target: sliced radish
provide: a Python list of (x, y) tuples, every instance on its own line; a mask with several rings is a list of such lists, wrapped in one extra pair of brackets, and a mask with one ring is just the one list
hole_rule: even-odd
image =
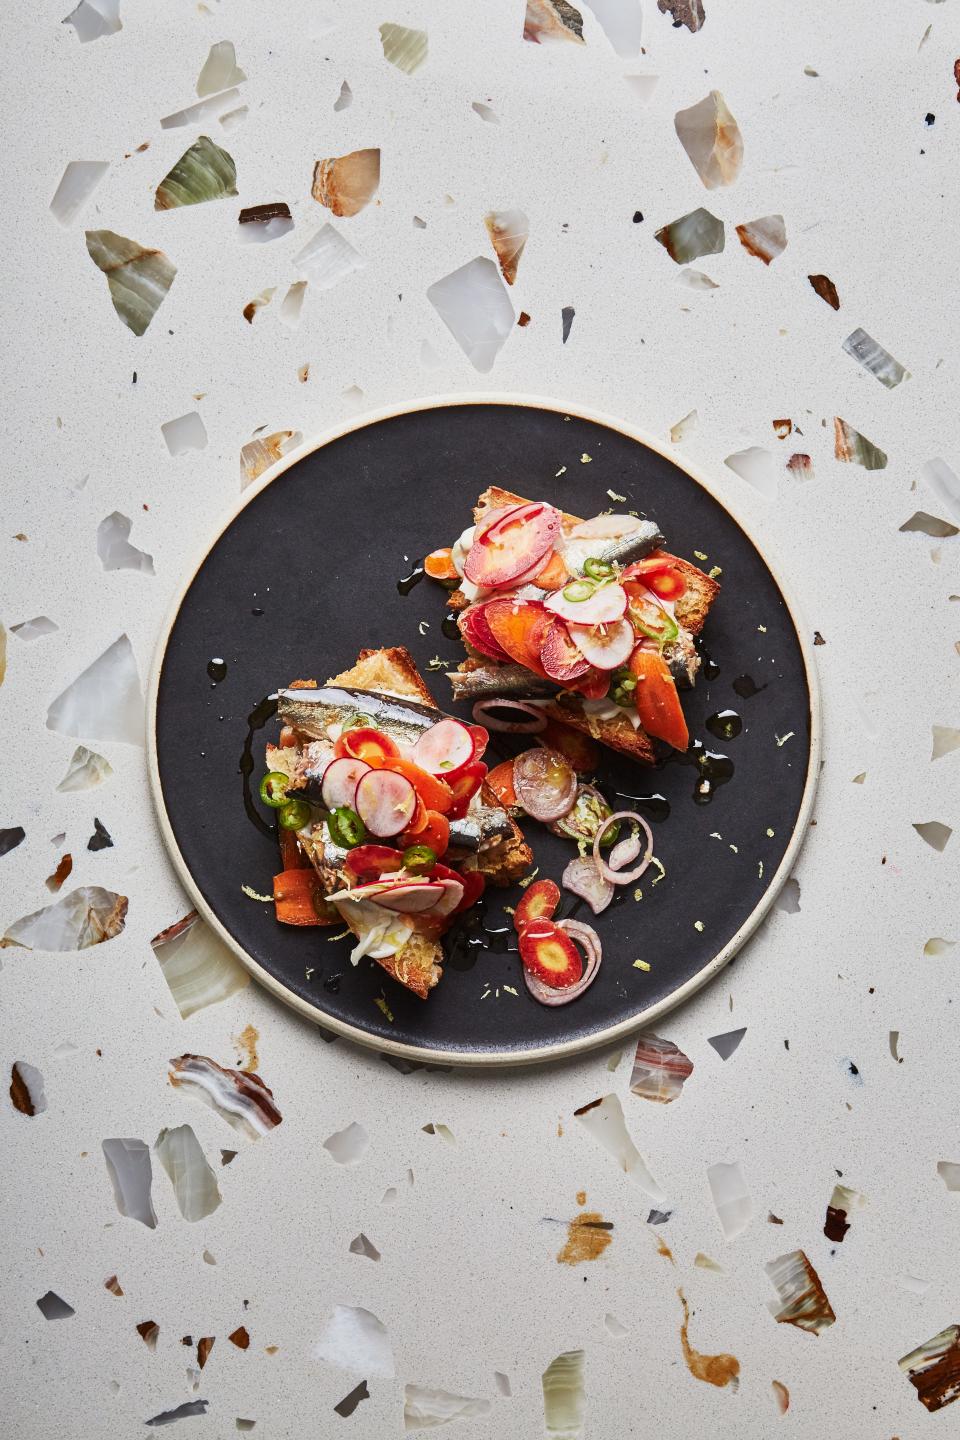
[(586, 583), (581, 580), (548, 595), (544, 603), (546, 608), (569, 622), (580, 625), (594, 625), (611, 623), (623, 617), (627, 609), (628, 599), (626, 591), (617, 583), (600, 586), (586, 600), (571, 600), (566, 597), (565, 591)]
[(643, 527), (644, 523), (640, 518), (626, 514), (610, 514), (596, 517), (579, 523), (568, 532), (569, 538), (584, 539), (611, 539), (630, 534)]
[(590, 669), (590, 661), (574, 642), (566, 623), (558, 616), (552, 620), (541, 643), (540, 656), (541, 664), (548, 677), (562, 684), (578, 679)]
[(483, 655), (498, 661), (507, 661), (511, 658), (495, 638), (485, 615), (485, 606), (481, 603), (470, 607), (460, 615), (458, 622), (460, 631), (465, 640), (476, 650)]
[(445, 878), (436, 883), (442, 888), (443, 893), (435, 902), (432, 908), (432, 913), (442, 917), (452, 914), (462, 902), (465, 894), (465, 886), (458, 881)]
[(468, 726), (453, 718), (445, 718), (424, 732), (413, 747), (411, 758), (422, 769), (432, 774), (441, 775), (458, 770), (473, 758), (475, 749), (474, 738)]
[(403, 913), (416, 913), (431, 910), (444, 895), (444, 886), (440, 883), (421, 883), (411, 882), (406, 884), (393, 886), (376, 896), (376, 903), (384, 908)]
[(379, 837), (393, 836), (406, 829), (416, 812), (417, 794), (412, 782), (397, 772), (386, 770), (371, 770), (361, 777), (356, 787), (355, 808), (370, 833)]
[(552, 547), (560, 529), (560, 513), (553, 507), (540, 501), (501, 510), (486, 518), (477, 528), (474, 539), (464, 565), (465, 578), (485, 588), (501, 587), (513, 583), (540, 562)]
[(601, 670), (613, 670), (625, 664), (630, 658), (636, 639), (632, 626), (626, 618), (608, 624), (591, 626), (569, 624), (569, 633), (575, 645), (590, 664)]
[(373, 768), (362, 760), (350, 757), (342, 757), (333, 760), (328, 764), (323, 774), (321, 788), (323, 803), (330, 810), (344, 806), (354, 809), (357, 786), (361, 777)]

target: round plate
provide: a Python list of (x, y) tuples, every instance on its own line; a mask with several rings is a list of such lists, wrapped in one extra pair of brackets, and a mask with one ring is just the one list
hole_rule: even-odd
[[(419, 1061), (506, 1064), (556, 1058), (613, 1039), (654, 1019), (715, 975), (755, 929), (790, 871), (808, 824), (818, 768), (819, 713), (812, 655), (781, 584), (750, 537), (703, 481), (662, 452), (653, 440), (607, 418), (524, 398), (437, 399), (370, 417), (295, 451), (242, 497), (182, 589), (162, 636), (153, 674), (149, 744), (153, 789), (166, 843), (198, 910), (259, 980), (280, 998), (326, 1027), (373, 1047)], [(353, 664), (360, 648), (407, 645), (443, 708), (467, 715), (449, 702), (449, 684), (433, 657), (455, 668), (464, 654), (458, 642), (443, 636), (444, 591), (427, 579), (402, 594), (398, 585), (427, 551), (452, 540), (468, 522), (476, 496), (492, 483), (588, 517), (608, 508), (637, 509), (658, 521), (671, 550), (722, 571), (720, 596), (709, 614), (704, 639), (712, 664), (683, 699), (691, 734), (733, 763), (733, 774), (706, 805), (695, 801), (699, 769), (674, 760), (652, 771), (605, 751), (598, 777), (605, 795), (665, 796), (670, 815), (654, 822), (655, 849), (666, 875), (655, 885), (653, 871), (594, 922), (603, 942), (603, 965), (591, 990), (567, 1007), (544, 1008), (527, 995), (517, 954), (471, 948), (467, 970), (448, 962), (443, 980), (425, 1002), (408, 993), (368, 958), (351, 967), (348, 941), (330, 941), (330, 930), (285, 928), (240, 886), (268, 895), (279, 862), (275, 842), (248, 819), (239, 767), (251, 713), (262, 698), (300, 676), (322, 681)], [(525, 827), (541, 874), (559, 879), (573, 846), (530, 820)], [(705, 722), (726, 709), (742, 717), (742, 732), (733, 740), (715, 739)], [(499, 906), (517, 904), (519, 890), (492, 892), (486, 926), (510, 925)], [(263, 743), (277, 734), (275, 721), (254, 735), (255, 780), (263, 771)], [(214, 686), (206, 671), (211, 657), (224, 658), (227, 676)]]

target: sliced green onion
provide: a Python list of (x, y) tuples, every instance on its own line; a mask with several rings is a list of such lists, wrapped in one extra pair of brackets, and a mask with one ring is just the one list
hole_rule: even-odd
[(582, 602), (588, 600), (595, 592), (596, 586), (588, 580), (576, 580), (565, 586), (562, 592), (564, 598), (572, 602)]
[(404, 868), (412, 873), (429, 872), (437, 862), (437, 855), (428, 845), (418, 844), (409, 847), (403, 851), (402, 859)]
[(300, 830), (311, 820), (312, 810), (310, 804), (304, 800), (296, 799), (285, 802), (279, 810), (278, 820), (281, 827), (290, 830)]
[(350, 807), (343, 806), (335, 808), (326, 821), (334, 844), (346, 850), (363, 843), (366, 838), (366, 829), (360, 816)]
[(260, 783), (259, 791), (261, 800), (271, 808), (281, 808), (286, 802), (286, 793), (290, 783), (290, 777), (284, 773), (275, 771), (266, 773)]
[(375, 728), (373, 719), (370, 717), (361, 713), (353, 713), (343, 721), (341, 734), (353, 730), (363, 728)]
[(586, 575), (595, 580), (608, 580), (614, 576), (614, 568), (610, 563), (591, 557), (585, 560), (583, 568)]

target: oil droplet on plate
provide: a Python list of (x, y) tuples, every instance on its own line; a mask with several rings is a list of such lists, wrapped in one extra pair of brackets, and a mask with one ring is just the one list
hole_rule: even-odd
[(423, 562), (419, 560), (414, 566), (409, 575), (406, 576), (397, 581), (397, 589), (400, 594), (404, 596), (408, 595), (413, 588), (422, 580), (425, 572)]
[(705, 722), (706, 728), (714, 735), (721, 739), (729, 741), (736, 738), (742, 732), (742, 720), (739, 714), (731, 709), (727, 709), (718, 712), (707, 718)]
[(227, 666), (225, 661), (219, 657), (214, 657), (207, 662), (206, 671), (215, 686), (225, 678), (227, 673)]
[(732, 687), (738, 696), (742, 698), (751, 698), (768, 687), (764, 685), (757, 685), (751, 676), (746, 674), (738, 677), (732, 682)]

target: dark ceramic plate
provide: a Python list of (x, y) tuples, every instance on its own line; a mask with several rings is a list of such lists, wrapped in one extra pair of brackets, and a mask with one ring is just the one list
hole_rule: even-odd
[[(152, 773), (161, 824), (175, 863), (201, 912), (269, 990), (325, 1026), (385, 1051), (434, 1062), (517, 1063), (575, 1052), (626, 1033), (688, 996), (726, 963), (767, 912), (797, 855), (812, 805), (819, 745), (818, 708), (811, 654), (777, 580), (757, 547), (705, 484), (642, 438), (609, 421), (532, 402), (454, 400), (377, 416), (299, 452), (243, 497), (181, 592), (160, 645), (153, 681)], [(360, 648), (403, 644), (412, 651), (441, 705), (450, 710), (448, 681), (428, 668), (433, 656), (457, 665), (463, 650), (442, 632), (445, 593), (431, 581), (400, 587), (426, 551), (451, 541), (467, 523), (477, 494), (493, 482), (586, 516), (614, 506), (639, 509), (658, 521), (672, 550), (722, 570), (722, 591), (706, 623), (704, 672), (684, 703), (692, 736), (702, 741), (714, 773), (732, 772), (706, 805), (694, 799), (701, 773), (695, 764), (673, 762), (649, 771), (609, 754), (597, 778), (607, 797), (660, 796), (646, 804), (666, 878), (645, 877), (639, 901), (631, 888), (596, 923), (605, 954), (599, 977), (587, 994), (565, 1008), (543, 1008), (526, 993), (517, 955), (459, 941), (440, 984), (425, 1003), (405, 991), (369, 959), (351, 968), (347, 941), (329, 942), (327, 930), (284, 928), (240, 887), (268, 894), (277, 864), (276, 842), (249, 818), (240, 766), (251, 713), (264, 696), (298, 676), (324, 679), (353, 663)], [(540, 874), (558, 878), (573, 852), (571, 844), (527, 822)], [(510, 924), (499, 905), (517, 903), (520, 891), (494, 893), (483, 923), (491, 931)], [(742, 732), (730, 740), (711, 734), (710, 718), (726, 710), (741, 716)], [(263, 770), (263, 743), (277, 734), (273, 721), (253, 734), (254, 784)], [(226, 677), (214, 685), (206, 668), (214, 656), (226, 661)]]

